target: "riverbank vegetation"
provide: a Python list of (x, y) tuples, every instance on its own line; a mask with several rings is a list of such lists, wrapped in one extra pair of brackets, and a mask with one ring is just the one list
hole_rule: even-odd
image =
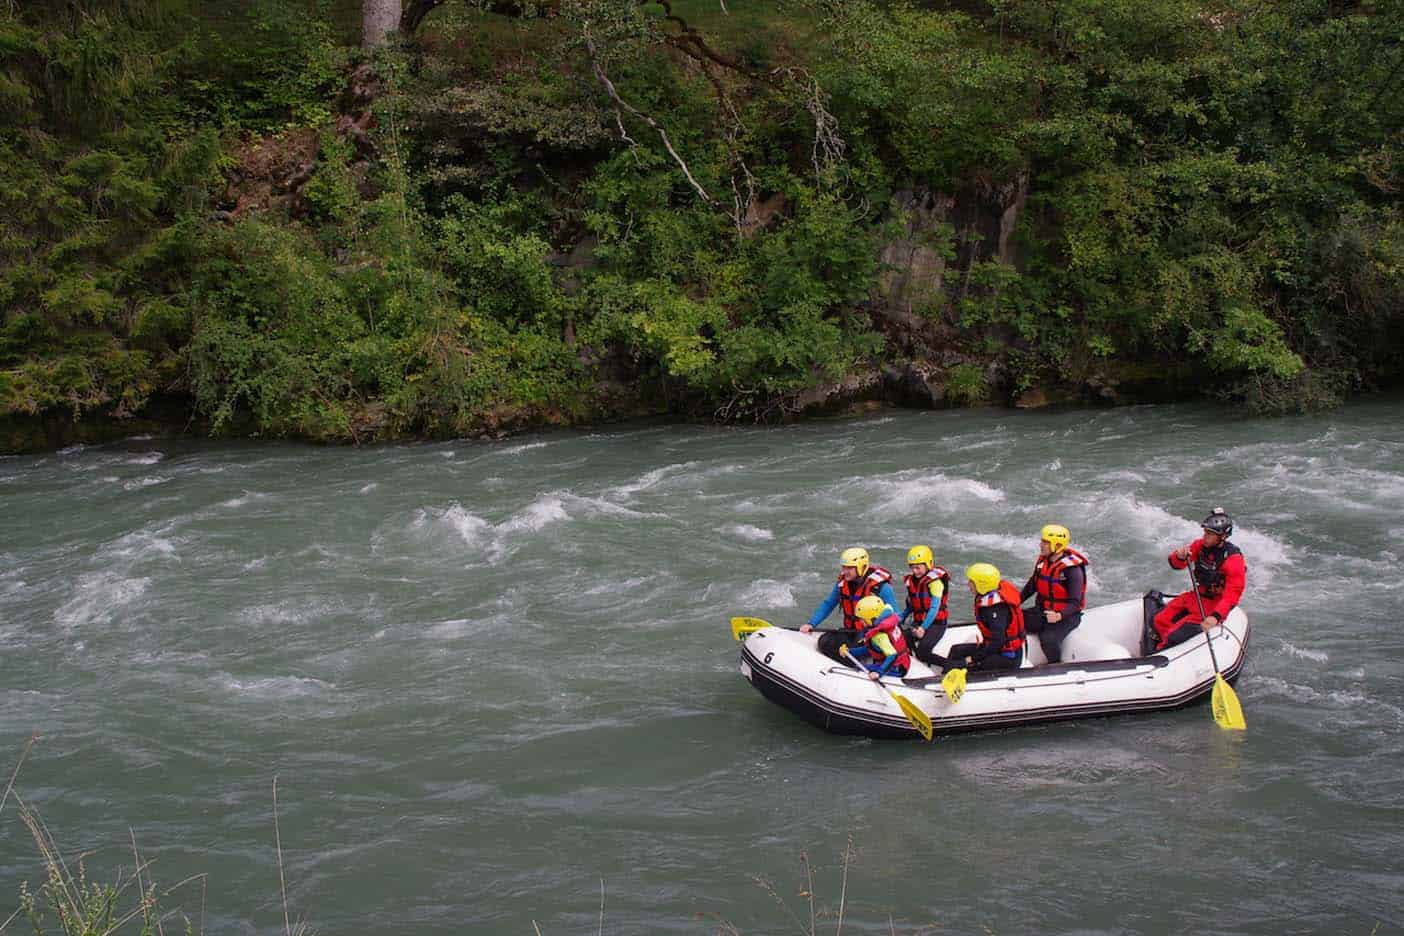
[(861, 396), (925, 405), (1214, 394), (1278, 412), (1328, 404), (1349, 392), (1397, 383), (1404, 372), (1404, 51), (1404, 8), (1395, 2), (1042, 0), (976, 2), (524, 0), (253, 0), (217, 5), (178, 0), (15, 1), (0, 9), (0, 412), (18, 448), (85, 418), (119, 423), (159, 413), (211, 432), (352, 440), (472, 434), (658, 412), (736, 421), (769, 420)]

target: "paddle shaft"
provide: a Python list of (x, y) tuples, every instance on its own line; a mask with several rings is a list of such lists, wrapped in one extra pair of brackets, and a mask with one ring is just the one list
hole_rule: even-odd
[[(1192, 557), (1186, 566), (1192, 584), (1192, 588), (1200, 614), (1201, 625), (1206, 615), (1194, 569)], [(1206, 642), (1211, 655), (1211, 659), (1216, 675), (1221, 672), (1214, 649), (1211, 636), (1205, 629)], [(1220, 626), (1224, 622), (1220, 621)]]

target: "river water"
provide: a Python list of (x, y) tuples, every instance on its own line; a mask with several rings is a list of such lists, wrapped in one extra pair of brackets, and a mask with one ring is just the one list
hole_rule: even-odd
[[(902, 412), (768, 429), (650, 426), (473, 442), (350, 449), (145, 439), (0, 461), (0, 763), (6, 780), (32, 730), (41, 734), (15, 784), (64, 848), (104, 879), (131, 863), (130, 827), (161, 885), (206, 872), (205, 931), (270, 934), (284, 930), (271, 792), (275, 774), (288, 907), (322, 933), (597, 933), (621, 933), (808, 933), (807, 857), (820, 932), (834, 932), (841, 894), (844, 933), (1388, 933), (1404, 929), (1404, 581), (1404, 406), (1378, 399), (1317, 418), (1254, 420), (1203, 405), (1064, 412)], [(909, 545), (927, 541), (950, 568), (986, 559), (1022, 582), (1043, 522), (1065, 522), (1092, 559), (1091, 603), (1184, 586), (1163, 559), (1218, 504), (1232, 512), (1248, 562), (1253, 641), (1238, 691), (1250, 728), (1242, 735), (1217, 730), (1207, 708), (955, 737), (929, 745), (830, 737), (764, 700), (740, 676), (725, 619), (739, 613), (799, 624), (829, 589), (840, 548), (860, 543), (896, 572)], [(0, 816), (0, 921), (43, 872), (12, 798)], [(199, 884), (172, 899), (202, 925)]]

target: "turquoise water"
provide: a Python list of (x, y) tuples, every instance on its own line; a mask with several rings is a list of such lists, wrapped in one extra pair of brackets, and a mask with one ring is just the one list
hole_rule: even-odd
[[(271, 795), (275, 774), (289, 909), (319, 932), (596, 933), (603, 881), (605, 933), (807, 933), (810, 913), (800, 856), (811, 861), (820, 932), (834, 931), (849, 837), (844, 933), (1399, 932), (1404, 926), (1404, 635), (1394, 623), (1404, 599), (1404, 432), (1399, 403), (1375, 400), (1319, 418), (1256, 420), (1194, 405), (1071, 412), (904, 412), (770, 429), (651, 426), (462, 443), (343, 449), (145, 439), (0, 461), (0, 728), (6, 779), (32, 730), (41, 734), (15, 785), (64, 848), (106, 879), (130, 861), (130, 826), (159, 883), (207, 873), (206, 932), (282, 932)], [(1091, 603), (1184, 586), (1163, 559), (1218, 504), (1237, 517), (1255, 640), (1238, 689), (1250, 730), (1233, 736), (1215, 728), (1208, 708), (959, 737), (930, 746), (829, 737), (762, 699), (740, 676), (725, 619), (739, 613), (799, 624), (828, 590), (840, 548), (860, 543), (896, 572), (909, 545), (926, 541), (949, 567), (987, 559), (1020, 580), (1031, 565), (1041, 524), (1063, 521), (1092, 558)], [(42, 869), (12, 799), (0, 816), (0, 921)], [(200, 889), (173, 898), (200, 925)]]

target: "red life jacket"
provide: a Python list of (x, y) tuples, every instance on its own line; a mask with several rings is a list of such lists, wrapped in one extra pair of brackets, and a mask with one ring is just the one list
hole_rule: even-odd
[(1010, 622), (1003, 645), (995, 648), (995, 652), (1022, 652), (1025, 641), (1025, 632), (1023, 615), (1020, 607), (1022, 600), (1019, 588), (1006, 580), (1001, 580), (997, 589), (976, 598), (974, 604), (976, 621), (983, 643), (991, 643), (995, 635), (989, 631), (979, 612), (982, 607), (990, 607), (1002, 603), (1010, 606)]
[(1036, 587), (1041, 604), (1045, 609), (1061, 613), (1071, 608), (1080, 612), (1085, 608), (1086, 581), (1085, 572), (1081, 593), (1075, 596), (1070, 593), (1066, 585), (1065, 572), (1070, 568), (1089, 565), (1084, 555), (1070, 548), (1066, 548), (1052, 558), (1040, 557), (1035, 567)]
[(860, 630), (865, 629), (866, 623), (856, 615), (856, 605), (864, 596), (877, 595), (881, 586), (891, 581), (891, 575), (885, 569), (871, 565), (867, 573), (850, 584), (840, 575), (838, 579), (838, 586), (840, 606), (844, 617), (844, 626), (849, 629)]
[(904, 633), (900, 625), (900, 617), (891, 608), (887, 608), (874, 622), (870, 630), (865, 633), (864, 638), (870, 652), (869, 659), (876, 664), (887, 656), (874, 645), (874, 639), (878, 633), (886, 633), (896, 654), (893, 670), (898, 669), (905, 673), (910, 667), (911, 655)]
[(904, 576), (908, 597), (908, 602), (913, 611), (913, 623), (918, 626), (922, 625), (931, 606), (932, 598), (929, 585), (935, 581), (940, 581), (944, 586), (939, 608), (934, 623), (945, 623), (948, 618), (948, 601), (950, 589), (950, 575), (943, 567), (933, 566), (918, 580), (911, 573)]
[(1241, 550), (1230, 542), (1223, 542), (1218, 548), (1211, 550), (1204, 547), (1202, 538), (1192, 545), (1192, 560), (1194, 564), (1194, 574), (1201, 596), (1215, 600), (1223, 594), (1225, 579), (1222, 567), (1229, 558), (1235, 555), (1241, 555)]

